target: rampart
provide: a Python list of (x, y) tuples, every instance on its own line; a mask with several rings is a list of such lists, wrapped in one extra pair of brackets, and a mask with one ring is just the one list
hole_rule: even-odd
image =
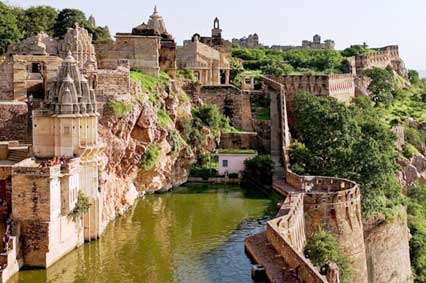
[(350, 103), (355, 96), (355, 78), (353, 74), (334, 74), (330, 75), (294, 75), (274, 76), (269, 78), (283, 85), (285, 90), (285, 94), (289, 124), (293, 125), (295, 120), (294, 111), (294, 98), (297, 93), (305, 91), (310, 93), (315, 96), (332, 97), (344, 103)]
[(383, 68), (390, 66), (401, 75), (405, 77), (407, 76), (404, 64), (402, 60), (399, 55), (399, 48), (396, 44), (391, 46), (387, 46), (382, 48), (373, 49), (375, 52), (368, 54), (364, 55), (356, 56), (355, 60), (356, 72), (358, 75), (362, 75), (362, 73), (366, 70), (374, 67)]
[(297, 276), (302, 282), (311, 283), (328, 283), (327, 279), (317, 271), (316, 267), (308, 260), (303, 256), (303, 250), (306, 242), (303, 204), (304, 194), (298, 193), (300, 194), (290, 194), (285, 200), (280, 210), (286, 213), (282, 216), (268, 222), (266, 229), (266, 237), (269, 242), (283, 259), (290, 269), (295, 270)]

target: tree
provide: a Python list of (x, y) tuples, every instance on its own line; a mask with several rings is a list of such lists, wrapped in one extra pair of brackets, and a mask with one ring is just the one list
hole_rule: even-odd
[(54, 25), (58, 16), (58, 11), (52, 7), (46, 6), (39, 6), (35, 7), (31, 7), (25, 10), (23, 18), (20, 22), (19, 25), (24, 36), (25, 37), (29, 37), (35, 35), (40, 32), (45, 32), (52, 36), (53, 36), (54, 32)]
[(0, 54), (5, 52), (7, 50), (7, 46), (18, 41), (21, 37), (21, 34), (18, 28), (16, 19), (13, 10), (6, 5), (0, 2)]
[(304, 145), (296, 144), (290, 148), (290, 156), (291, 164), (295, 166), (296, 170), (305, 174), (331, 176), (337, 176), (354, 180), (360, 184), (363, 196), (362, 203), (363, 213), (367, 217), (380, 213), (389, 216), (393, 215), (401, 202), (401, 193), (394, 174), (396, 167), (396, 150), (394, 146), (394, 138), (386, 126), (367, 103), (358, 103), (350, 107), (345, 106), (334, 99), (317, 97), (306, 93), (298, 93), (295, 98), (295, 108), (296, 120), (295, 127), (299, 140)]
[(337, 239), (333, 235), (321, 229), (309, 238), (306, 244), (304, 252), (307, 258), (309, 258), (314, 265), (320, 267), (320, 270), (323, 275), (326, 275), (328, 267), (331, 263), (335, 263), (338, 265), (340, 273), (340, 279), (342, 283), (347, 283), (352, 282), (353, 276), (353, 270), (350, 265), (348, 258), (343, 255), (342, 254), (338, 247)]
[(412, 84), (418, 84), (420, 82), (420, 78), (419, 73), (415, 70), (409, 70), (408, 72), (408, 76), (411, 83)]
[(392, 102), (393, 98), (393, 94), (392, 94), (395, 90), (395, 83), (393, 74), (390, 70), (374, 67), (374, 68), (366, 70), (365, 73), (371, 80), (371, 82), (368, 87), (368, 91), (371, 93), (371, 97), (376, 106), (380, 104), (388, 105)]
[(96, 43), (103, 43), (107, 42), (112, 41), (112, 40), (108, 26), (102, 27), (99, 26), (94, 28), (90, 27), (87, 28), (89, 32), (93, 34), (93, 41)]
[(342, 51), (342, 55), (345, 57), (349, 57), (363, 55), (369, 54), (373, 51), (369, 49), (367, 45), (354, 45), (350, 47), (345, 49)]
[(77, 23), (83, 27), (89, 27), (90, 25), (85, 15), (81, 10), (75, 9), (70, 9), (66, 8), (66, 9), (61, 10), (58, 15), (55, 23), (53, 28), (54, 34), (54, 36), (59, 38), (63, 38), (66, 33), (68, 28), (75, 27), (73, 26)]

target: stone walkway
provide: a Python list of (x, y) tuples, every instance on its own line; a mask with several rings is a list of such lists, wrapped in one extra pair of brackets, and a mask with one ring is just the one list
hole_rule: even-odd
[(271, 283), (302, 283), (294, 273), (286, 268), (286, 264), (281, 256), (277, 255), (277, 253), (273, 247), (267, 241), (265, 232), (262, 232), (250, 237), (246, 239), (245, 244), (246, 250), (249, 255), (256, 263), (260, 263), (264, 266), (267, 273), (267, 276)]

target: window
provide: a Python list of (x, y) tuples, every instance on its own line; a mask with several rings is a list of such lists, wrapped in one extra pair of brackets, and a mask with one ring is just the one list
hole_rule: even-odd
[(223, 168), (224, 167), (228, 167), (228, 160), (223, 160), (222, 163)]
[(70, 127), (66, 126), (63, 128), (63, 131), (64, 135), (70, 135), (71, 134), (70, 129)]

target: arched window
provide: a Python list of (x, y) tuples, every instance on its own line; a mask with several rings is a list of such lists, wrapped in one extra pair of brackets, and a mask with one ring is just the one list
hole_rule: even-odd
[(219, 29), (220, 28), (219, 19), (216, 17), (214, 21), (214, 29)]

